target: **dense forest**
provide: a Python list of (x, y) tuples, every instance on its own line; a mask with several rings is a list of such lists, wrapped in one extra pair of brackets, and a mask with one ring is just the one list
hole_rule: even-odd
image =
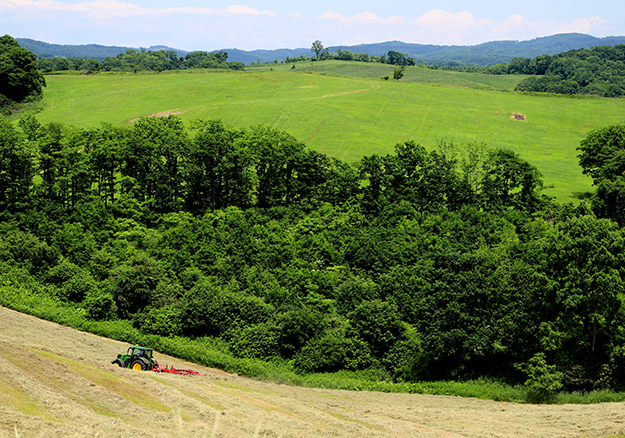
[[(0, 118), (0, 280), (3, 285), (28, 285), (33, 292), (65, 304), (95, 321), (127, 320), (144, 333), (210, 340), (232, 356), (276, 362), (301, 373), (372, 369), (380, 378), (398, 381), (491, 378), (514, 384), (527, 382), (542, 395), (558, 390), (625, 389), (625, 331), (624, 286), (625, 126), (617, 125), (591, 131), (578, 147), (581, 167), (597, 188), (590, 205), (561, 204), (543, 195), (540, 171), (510, 150), (491, 149), (483, 143), (452, 144), (440, 141), (431, 152), (411, 141), (397, 144), (392, 154), (367, 156), (350, 164), (309, 149), (287, 133), (263, 125), (241, 130), (216, 120), (198, 120), (187, 126), (176, 116), (144, 118), (124, 128), (108, 125), (84, 129), (58, 123), (40, 124), (33, 115), (25, 115), (16, 126)], [(7, 35), (0, 56), (11, 84), (22, 84), (33, 100), (45, 83), (32, 56)]]
[[(144, 118), (127, 127), (102, 126), (85, 130), (53, 122), (44, 126), (30, 115), (21, 119), (18, 128), (0, 119), (0, 271), (3, 284), (31, 284), (34, 291), (80, 307), (93, 320), (128, 319), (145, 333), (217, 339), (232, 355), (280, 362), (301, 372), (372, 369), (398, 381), (491, 377), (517, 384), (531, 378), (542, 388), (576, 390), (625, 389), (624, 234), (617, 222), (599, 217), (584, 205), (562, 205), (542, 195), (540, 171), (509, 150), (490, 149), (480, 142), (458, 145), (442, 142), (431, 153), (415, 142), (398, 143), (393, 154), (367, 156), (353, 166), (310, 149), (286, 133), (262, 125), (248, 130), (226, 126), (218, 120), (203, 120), (186, 127), (176, 116)], [(610, 182), (608, 170), (624, 151), (624, 127), (611, 127), (592, 132), (580, 146), (583, 169)], [(596, 208), (599, 216), (610, 210)]]
[(44, 88), (46, 84), (43, 75), (37, 68), (37, 64), (35, 55), (20, 46), (15, 39), (8, 35), (0, 36), (0, 110), (16, 103), (40, 100)]
[(530, 59), (515, 59), (504, 68), (508, 73), (534, 75), (522, 81), (515, 90), (524, 91), (547, 92), (563, 94), (589, 94), (607, 97), (619, 97), (625, 95), (625, 45), (612, 46), (599, 46), (588, 49), (574, 50), (552, 56), (546, 55)]
[(197, 68), (224, 69), (240, 70), (244, 68), (244, 63), (235, 61), (228, 63), (228, 53), (223, 51), (213, 52), (194, 51), (179, 57), (175, 50), (141, 50), (129, 49), (124, 53), (105, 57), (101, 62), (96, 59), (54, 57), (50, 59), (41, 57), (37, 58), (39, 70), (44, 72), (61, 71), (114, 72), (179, 70)]

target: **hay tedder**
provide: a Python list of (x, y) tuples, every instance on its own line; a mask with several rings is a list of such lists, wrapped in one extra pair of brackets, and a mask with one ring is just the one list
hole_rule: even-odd
[(182, 370), (166, 366), (163, 369), (154, 358), (152, 349), (140, 346), (133, 346), (128, 348), (127, 352), (118, 354), (116, 359), (111, 362), (111, 363), (123, 368), (130, 368), (134, 370), (143, 371), (150, 370), (156, 372), (183, 375), (201, 376), (202, 374), (190, 369), (186, 370)]

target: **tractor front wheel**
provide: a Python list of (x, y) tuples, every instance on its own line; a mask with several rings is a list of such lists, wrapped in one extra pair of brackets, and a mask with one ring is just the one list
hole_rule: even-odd
[(140, 359), (138, 359), (133, 362), (131, 366), (132, 369), (138, 371), (142, 371), (147, 369), (147, 367), (144, 361)]
[(115, 359), (117, 360), (113, 361), (113, 364), (118, 365), (116, 366), (123, 368), (124, 366), (124, 362), (119, 359)]

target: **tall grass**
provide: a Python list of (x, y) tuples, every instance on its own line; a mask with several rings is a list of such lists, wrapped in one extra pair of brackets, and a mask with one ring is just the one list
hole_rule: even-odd
[[(243, 359), (234, 357), (220, 340), (209, 338), (192, 339), (181, 337), (167, 337), (143, 334), (125, 320), (109, 321), (91, 321), (86, 318), (83, 310), (78, 306), (62, 302), (48, 295), (43, 287), (35, 288), (36, 283), (23, 278), (24, 283), (15, 284), (16, 271), (12, 271), (12, 275), (0, 274), (0, 305), (24, 313), (94, 334), (132, 344), (148, 345), (158, 351), (184, 360), (265, 381), (304, 387), (347, 390), (458, 396), (509, 402), (527, 402), (528, 394), (524, 386), (513, 386), (490, 380), (421, 382), (391, 382), (376, 370), (314, 374), (298, 374), (287, 362), (267, 362), (255, 359)], [(596, 391), (588, 393), (559, 393), (551, 402), (561, 404), (570, 403), (579, 404), (625, 401), (625, 394), (605, 391)]]

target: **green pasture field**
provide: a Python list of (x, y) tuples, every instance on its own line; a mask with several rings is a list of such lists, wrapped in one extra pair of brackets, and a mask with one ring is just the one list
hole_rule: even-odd
[[(491, 75), (440, 70), (416, 67), (407, 67), (400, 82), (413, 82), (427, 84), (462, 87), (503, 89), (512, 91), (520, 81), (527, 77), (520, 75)], [(249, 66), (247, 71), (275, 71), (312, 72), (322, 74), (369, 78), (370, 79), (379, 79), (385, 76), (389, 77), (388, 81), (393, 81), (393, 73), (396, 67), (392, 65), (377, 63), (367, 63), (351, 61), (328, 60), (319, 62), (302, 61), (294, 63), (268, 64)], [(296, 69), (291, 69), (294, 64)]]
[[(191, 71), (177, 72), (46, 76), (47, 86), (44, 92), (43, 109), (36, 117), (43, 123), (55, 121), (80, 127), (93, 127), (103, 122), (125, 125), (140, 117), (157, 114), (176, 114), (187, 122), (196, 119), (221, 119), (226, 124), (243, 128), (263, 124), (287, 131), (309, 147), (352, 163), (366, 155), (390, 153), (397, 142), (415, 140), (429, 149), (435, 148), (438, 140), (457, 143), (482, 140), (492, 147), (510, 148), (540, 169), (549, 188), (547, 193), (563, 201), (575, 200), (592, 189), (590, 179), (581, 174), (576, 149), (589, 130), (612, 124), (625, 124), (625, 100), (531, 95), (499, 90), (437, 85), (405, 81), (382, 80), (377, 77), (353, 77), (303, 72), (298, 67), (281, 71)], [(472, 75), (479, 78), (463, 80), (487, 83), (491, 75)], [(453, 73), (450, 77), (461, 77), (462, 73), (434, 71), (442, 82), (440, 73)], [(516, 120), (512, 114), (523, 114), (525, 121)], [(321, 63), (314, 63), (313, 68), (321, 67)], [(331, 69), (336, 61), (327, 64)]]

